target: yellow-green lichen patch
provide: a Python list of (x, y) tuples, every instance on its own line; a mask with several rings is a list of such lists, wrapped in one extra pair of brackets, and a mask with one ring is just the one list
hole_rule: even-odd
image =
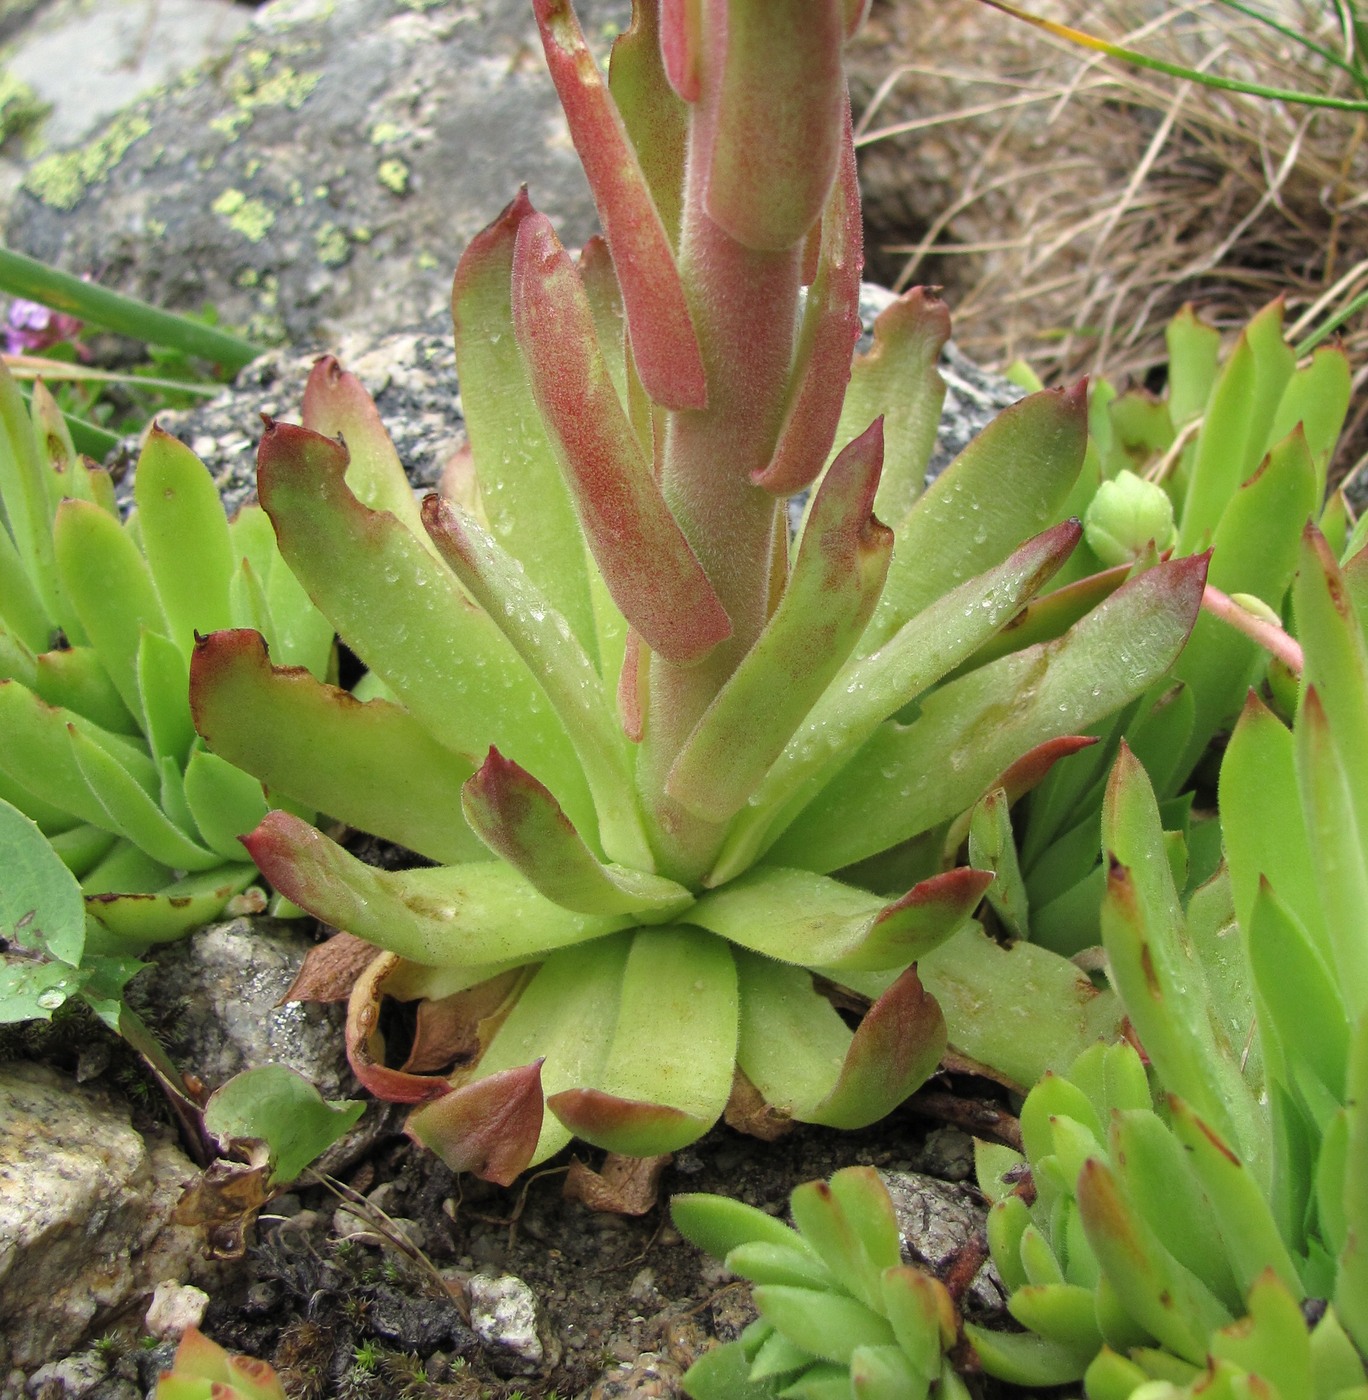
[(210, 120), (209, 125), (211, 129), (231, 141), (252, 122), (252, 112), (239, 110), (220, 115)]
[(402, 195), (407, 192), (410, 176), (409, 166), (401, 159), (394, 157), (382, 161), (377, 168), (377, 177), (380, 183), (397, 195)]
[(316, 233), (314, 239), (317, 256), (320, 263), (328, 267), (337, 267), (345, 263), (350, 257), (350, 242), (345, 230), (332, 222), (322, 226)]
[(403, 137), (404, 129), (398, 124), (391, 121), (381, 121), (374, 124), (371, 129), (369, 138), (372, 145), (378, 146), (392, 143)]
[(420, 13), (433, 9), (445, 4), (448, 0), (396, 0), (401, 8)]
[(119, 162), (134, 143), (146, 135), (151, 128), (148, 119), (140, 114), (128, 114), (115, 120), (100, 136), (79, 150), (52, 155), (38, 162), (24, 179), (24, 188), (48, 206), (62, 210), (73, 209), (91, 185), (104, 178)]
[(440, 264), (440, 259), (430, 251), (424, 250), (417, 255), (415, 260), (417, 267), (421, 270), (428, 271), (438, 268)]
[(7, 71), (0, 71), (0, 144), (18, 138), (26, 145), (39, 143), (35, 140), (37, 127), (50, 110), (50, 105), (41, 100), (30, 86)]
[(249, 111), (266, 106), (282, 106), (290, 110), (299, 110), (321, 78), (320, 73), (299, 73), (287, 65), (268, 76), (237, 73), (230, 81), (229, 88), (236, 104), (240, 109)]
[(211, 209), (225, 219), (231, 228), (253, 243), (259, 242), (275, 221), (275, 215), (261, 199), (248, 197), (240, 190), (229, 187), (214, 200)]

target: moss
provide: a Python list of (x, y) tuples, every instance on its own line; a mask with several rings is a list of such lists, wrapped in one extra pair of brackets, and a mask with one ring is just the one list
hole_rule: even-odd
[(253, 243), (259, 242), (274, 223), (275, 215), (261, 198), (248, 198), (241, 190), (230, 187), (222, 192), (214, 201), (211, 208), (228, 222), (229, 226)]
[(131, 113), (116, 119), (99, 137), (78, 150), (50, 156), (34, 165), (24, 182), (24, 188), (48, 206), (62, 210), (74, 209), (90, 186), (102, 179), (120, 162), (130, 147), (148, 133), (151, 124), (143, 114)]
[(402, 195), (407, 192), (410, 176), (409, 166), (400, 158), (390, 158), (381, 162), (377, 169), (377, 177), (380, 183), (397, 195)]

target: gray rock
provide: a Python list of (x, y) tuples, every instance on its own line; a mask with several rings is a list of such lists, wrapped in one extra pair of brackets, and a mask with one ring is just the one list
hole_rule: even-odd
[(211, 926), (157, 951), (154, 971), (141, 974), (139, 996), (152, 999), (151, 1015), (174, 1061), (200, 1078), (211, 1091), (247, 1067), (282, 1063), (311, 1080), (326, 1099), (344, 1097), (355, 1091), (343, 1045), (344, 1008), (341, 1004), (279, 1003), (290, 986), (312, 941), (302, 926), (263, 918), (242, 918)]
[[(882, 1178), (893, 1202), (903, 1247), (904, 1257), (941, 1277), (968, 1243), (985, 1229), (986, 1214), (978, 1193), (970, 1188), (911, 1172), (882, 1172)], [(978, 1268), (965, 1299), (980, 1314), (1001, 1313), (1005, 1305), (1006, 1292), (990, 1260)]]
[(474, 1274), (467, 1283), (471, 1328), (490, 1350), (491, 1363), (501, 1375), (533, 1375), (555, 1364), (535, 1294), (525, 1282), (512, 1275)]
[[(528, 0), (278, 0), (256, 12), (250, 32), (223, 60), (124, 110), (84, 146), (38, 160), (14, 198), (6, 244), (175, 310), (215, 306), (223, 320), (266, 340), (303, 340), (322, 327), (393, 327), (420, 321), (446, 304), (454, 262), (462, 247), (527, 182), (535, 202), (560, 222), (566, 241), (581, 242), (596, 226), (596, 217), (544, 64)], [(579, 8), (586, 32), (598, 48), (630, 14), (629, 0), (586, 0)]]
[(170, 1214), (195, 1168), (170, 1141), (145, 1140), (129, 1125), (128, 1112), (100, 1090), (74, 1082), (46, 1067), (17, 1062), (0, 1065), (0, 1368), (37, 1366), (69, 1352), (89, 1330), (164, 1279), (184, 1280), (196, 1272), (201, 1241), (198, 1231), (170, 1223)]

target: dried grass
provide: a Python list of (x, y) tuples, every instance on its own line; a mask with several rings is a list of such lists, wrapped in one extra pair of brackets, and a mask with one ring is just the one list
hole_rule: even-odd
[[(913, 24), (899, 0), (875, 8), (875, 40), (908, 58), (867, 93), (857, 129), (866, 186), (907, 177), (930, 185), (937, 212), (903, 209), (914, 238), (890, 238), (875, 220), (870, 247), (901, 286), (932, 279), (948, 286), (959, 344), (982, 363), (1001, 366), (1021, 356), (1049, 383), (1091, 372), (1143, 383), (1166, 361), (1163, 326), (1185, 302), (1195, 302), (1216, 325), (1233, 330), (1277, 294), (1285, 296), (1290, 334), (1296, 341), (1368, 287), (1368, 117), (1271, 101), (1134, 70), (1040, 33), (968, 0), (915, 1)], [(1347, 75), (1272, 29), (1211, 0), (1155, 6), (1147, 0), (1100, 0), (1089, 7), (1060, 0), (1037, 9), (1163, 59), (1273, 86), (1359, 97)], [(1333, 51), (1341, 51), (1332, 7), (1309, 0), (1281, 0), (1280, 18)], [(1368, 462), (1368, 396), (1357, 393), (1334, 470), (1340, 478)], [(1359, 312), (1341, 330), (1360, 390), (1368, 376), (1368, 312)]]

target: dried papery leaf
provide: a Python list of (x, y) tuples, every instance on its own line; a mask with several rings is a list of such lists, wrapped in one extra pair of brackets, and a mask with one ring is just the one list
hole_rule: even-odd
[(634, 1216), (642, 1215), (653, 1209), (658, 1200), (660, 1181), (665, 1169), (674, 1159), (669, 1153), (637, 1158), (609, 1152), (599, 1172), (595, 1172), (577, 1158), (572, 1161), (562, 1192), (563, 1199), (579, 1202), (594, 1211)]
[(409, 1116), (405, 1131), (412, 1140), (434, 1152), (452, 1171), (466, 1171), (502, 1186), (510, 1185), (531, 1162), (542, 1123), (541, 1061), (533, 1064), (503, 1071), (466, 1084), (422, 1105)]
[(682, 664), (699, 659), (732, 632), (726, 613), (655, 483), (599, 354), (591, 310), (577, 271), (544, 216), (532, 215), (519, 228), (514, 259), (513, 321), (541, 412), (559, 452), (584, 530), (614, 602), (654, 651)]
[(618, 273), (634, 359), (644, 386), (654, 401), (676, 410), (703, 408), (708, 400), (704, 366), (670, 241), (625, 128), (584, 39), (570, 0), (533, 0), (549, 69), (589, 183)]
[(472, 1062), (477, 1058), (507, 1014), (524, 979), (521, 968), (512, 970), (440, 999), (425, 998), (419, 1002), (413, 1041), (403, 1069), (411, 1073), (433, 1073)]
[(822, 481), (809, 515), (787, 588), (758, 639), (706, 709), (670, 771), (666, 793), (697, 816), (718, 823), (741, 808), (855, 646), (877, 602), (893, 547), (893, 533), (871, 514), (882, 458), (882, 420), (878, 420), (839, 455)]
[(531, 884), (561, 907), (591, 914), (631, 915), (643, 922), (662, 922), (687, 909), (694, 899), (689, 891), (676, 883), (646, 871), (601, 862), (585, 844), (550, 793), (534, 777), (492, 749), (481, 768), (462, 788), (461, 801), (467, 819), (489, 848), (524, 874)]
[(379, 955), (381, 950), (346, 932), (336, 934), (322, 943), (313, 945), (308, 951), (293, 982), (278, 1004), (283, 1005), (290, 1002), (330, 1002), (348, 999), (357, 980)]
[(401, 706), (379, 698), (362, 703), (345, 690), (317, 681), (306, 669), (272, 667), (264, 640), (254, 631), (233, 629), (198, 639), (190, 663), (190, 706), (198, 731), (214, 753), (252, 774), (271, 791), (433, 859), (457, 863), (483, 857), (483, 849), (460, 816), (456, 796), (475, 766), (443, 745)]
[(846, 98), (841, 56), (845, 19), (843, 0), (776, 0), (762, 7), (740, 0), (713, 0), (705, 42), (714, 49), (704, 64), (700, 100), (707, 145), (703, 152), (705, 200), (708, 215), (735, 240), (755, 250), (776, 251), (796, 247), (821, 215), (841, 159), (841, 111)]
[(820, 225), (820, 253), (804, 305), (784, 421), (772, 460), (762, 472), (752, 475), (756, 485), (777, 495), (790, 495), (810, 485), (821, 470), (835, 441), (851, 370), (851, 356), (860, 332), (859, 297), (863, 247), (858, 181), (848, 107), (839, 172)]
[[(357, 377), (344, 369), (336, 358), (327, 354), (315, 362), (305, 386), (301, 415), (302, 427), (345, 443), (350, 458), (346, 476), (348, 487), (362, 504), (373, 511), (388, 510), (422, 541), (423, 536), (414, 495), (396, 451), (371, 397)], [(211, 630), (201, 624), (201, 632)]]
[(793, 1118), (766, 1102), (763, 1096), (739, 1067), (734, 1072), (732, 1092), (724, 1112), (724, 1121), (729, 1127), (765, 1142), (778, 1141), (793, 1130)]
[(447, 1084), (441, 1079), (390, 1068), (385, 1063), (385, 1044), (379, 1029), (379, 1019), (385, 981), (401, 966), (401, 959), (392, 954), (383, 953), (375, 957), (354, 984), (348, 1003), (346, 1041), (348, 1060), (357, 1078), (367, 1090), (387, 1102), (420, 1103), (447, 1092)]
[(271, 1171), (267, 1146), (264, 1142), (238, 1140), (229, 1147), (247, 1156), (246, 1162), (221, 1158), (213, 1162), (188, 1185), (174, 1209), (173, 1218), (179, 1225), (204, 1227), (209, 1237), (212, 1257), (220, 1259), (240, 1259), (246, 1251), (246, 1234), (259, 1212), (277, 1194), (269, 1186)]

